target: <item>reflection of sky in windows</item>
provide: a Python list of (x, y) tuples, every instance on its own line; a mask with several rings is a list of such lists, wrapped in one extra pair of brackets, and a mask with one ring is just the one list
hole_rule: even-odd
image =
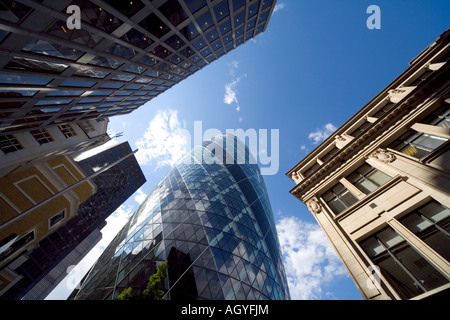
[(18, 84), (39, 85), (44, 85), (48, 84), (52, 79), (53, 78), (41, 77), (28, 76), (22, 75), (4, 74), (0, 74), (0, 83), (13, 84)]
[[(134, 282), (147, 267), (159, 261), (169, 260), (169, 270), (168, 283), (172, 297), (192, 294), (194, 298), (213, 299), (282, 299), (288, 296), (280, 252), (275, 233), (271, 232), (272, 213), (266, 197), (262, 178), (256, 165), (241, 165), (235, 164), (230, 167), (216, 163), (206, 164), (203, 159), (213, 159), (225, 141), (225, 136), (217, 138), (216, 144), (204, 143), (196, 147), (182, 159), (156, 187), (139, 208), (100, 258), (89, 277), (90, 283), (84, 283), (79, 295), (87, 294), (93, 289), (103, 292), (107, 287), (112, 299), (130, 285), (145, 287), (145, 280), (141, 284)], [(176, 260), (172, 260), (174, 250), (181, 256), (189, 255), (189, 261), (183, 261), (193, 272), (188, 285), (177, 286), (173, 283), (183, 283), (186, 279), (186, 272), (181, 276), (172, 274), (170, 268), (178, 268)], [(230, 152), (235, 151), (240, 155), (248, 153), (248, 149), (235, 145)], [(112, 274), (111, 284), (102, 283), (103, 274)]]

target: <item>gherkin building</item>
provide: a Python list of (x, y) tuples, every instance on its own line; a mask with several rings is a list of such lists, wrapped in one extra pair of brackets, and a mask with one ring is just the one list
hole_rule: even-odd
[(259, 168), (249, 150), (237, 137), (228, 134), (216, 136), (196, 147), (179, 161), (156, 187), (106, 249), (92, 268), (75, 297), (76, 300), (114, 300), (125, 289), (132, 288), (134, 292), (141, 292), (145, 289), (149, 279), (157, 270), (159, 264), (168, 261), (168, 271), (161, 288), (164, 292), (164, 299), (176, 300), (286, 300), (290, 297), (273, 215), (266, 188)]

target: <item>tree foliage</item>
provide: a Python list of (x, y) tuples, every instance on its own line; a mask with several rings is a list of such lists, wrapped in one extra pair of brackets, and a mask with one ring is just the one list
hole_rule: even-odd
[(161, 287), (167, 274), (168, 265), (168, 261), (164, 261), (166, 262), (160, 264), (157, 269), (157, 272), (150, 277), (147, 284), (146, 289), (142, 292), (133, 292), (133, 289), (130, 287), (122, 291), (116, 300), (163, 300), (164, 292)]

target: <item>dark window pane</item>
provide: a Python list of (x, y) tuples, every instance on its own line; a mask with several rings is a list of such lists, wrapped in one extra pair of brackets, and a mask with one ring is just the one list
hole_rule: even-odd
[(139, 25), (140, 25), (147, 30), (152, 34), (158, 38), (160, 38), (170, 31), (170, 28), (166, 25), (153, 13), (139, 23)]
[(170, 0), (168, 1), (158, 8), (161, 13), (174, 25), (176, 26), (188, 18), (187, 14), (186, 14), (181, 6), (178, 2), (177, 0)]

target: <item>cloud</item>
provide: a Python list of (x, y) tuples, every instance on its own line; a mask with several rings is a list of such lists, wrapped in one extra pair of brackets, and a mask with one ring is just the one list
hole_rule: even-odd
[(188, 150), (190, 141), (189, 138), (189, 133), (186, 129), (182, 128), (181, 123), (178, 117), (178, 111), (169, 109), (165, 111), (159, 110), (154, 118), (150, 121), (149, 125), (144, 134), (140, 139), (136, 141), (136, 145), (139, 149), (135, 156), (140, 165), (145, 165), (155, 161), (157, 164), (155, 170), (166, 165), (174, 166), (183, 156)]
[(302, 221), (295, 217), (283, 217), (277, 225), (277, 230), (283, 255), (290, 292), (292, 300), (304, 300), (327, 299), (332, 295), (326, 291), (326, 285), (339, 278), (348, 277), (348, 274), (342, 264), (332, 246), (319, 226), (315, 224)]
[(315, 131), (310, 133), (308, 137), (311, 140), (313, 140), (313, 144), (317, 144), (329, 137), (333, 132), (337, 130), (337, 127), (330, 123), (327, 123), (322, 129), (318, 129)]
[(273, 13), (275, 13), (283, 9), (287, 6), (286, 3), (280, 2), (281, 3), (277, 3), (275, 6)]
[(142, 204), (143, 202), (147, 197), (147, 195), (143, 192), (141, 188), (140, 188), (136, 191), (134, 199), (138, 204)]
[(237, 105), (235, 109), (238, 113), (241, 109), (237, 96), (238, 92), (237, 90), (237, 86), (241, 81), (241, 80), (247, 76), (248, 75), (244, 74), (238, 77), (236, 77), (236, 72), (239, 67), (239, 62), (235, 60), (231, 61), (230, 74), (234, 79), (230, 82), (225, 85), (225, 93), (223, 101), (227, 104), (230, 105), (234, 103)]

